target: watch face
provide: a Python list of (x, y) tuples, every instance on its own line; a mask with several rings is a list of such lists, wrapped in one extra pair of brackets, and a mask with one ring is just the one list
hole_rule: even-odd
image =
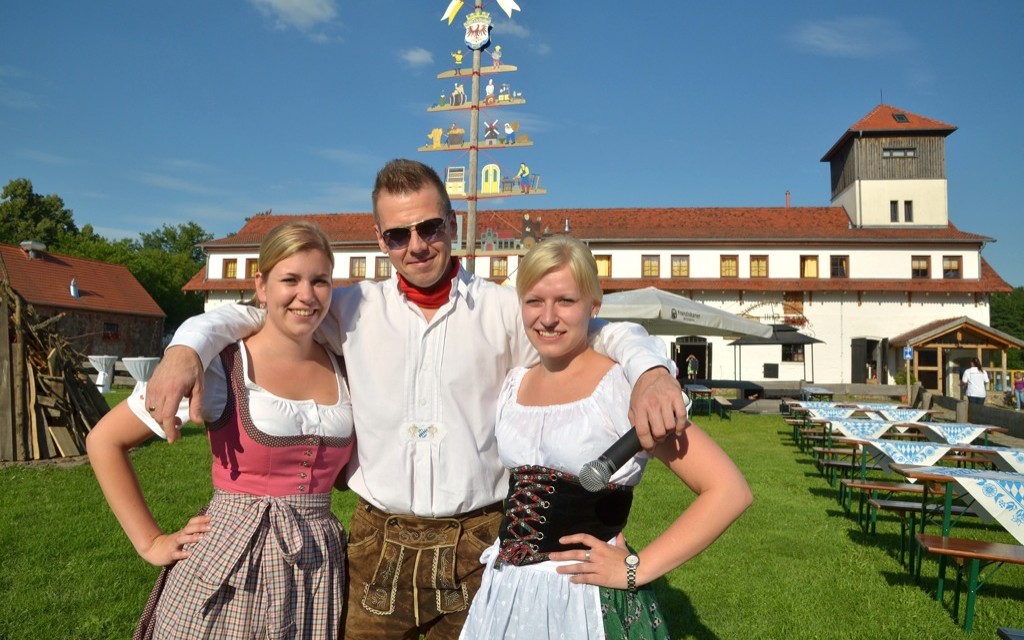
[(626, 557), (625, 562), (628, 566), (634, 567), (639, 565), (639, 561), (638, 555), (632, 554)]

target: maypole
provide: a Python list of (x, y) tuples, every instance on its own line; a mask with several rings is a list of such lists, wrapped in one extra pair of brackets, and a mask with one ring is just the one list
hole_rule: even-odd
[[(525, 134), (519, 134), (519, 122), (505, 122), (502, 135), (497, 118), (483, 124), (487, 130), (481, 139), (480, 110), (526, 104), (521, 92), (513, 91), (509, 82), (495, 86), (493, 75), (517, 71), (517, 67), (503, 63), (501, 45), (490, 48), (491, 15), (483, 10), (483, 0), (474, 0), (474, 10), (465, 18), (465, 44), (472, 52), (470, 70), (462, 69), (463, 53), (458, 50), (451, 53), (455, 67), (437, 75), (438, 79), (455, 81), (449, 97), (443, 90), (436, 104), (428, 108), (429, 112), (469, 110), (471, 114), (467, 132), (454, 122), (446, 129), (436, 128), (427, 136), (432, 143), (418, 149), (422, 151), (468, 151), (468, 166), (449, 165), (443, 177), (451, 200), (467, 200), (465, 260), (467, 269), (474, 273), (477, 241), (477, 208), (479, 199), (546, 194), (540, 186), (540, 176), (531, 171), (525, 162), (520, 162), (518, 171), (513, 178), (508, 171), (504, 176), (498, 163), (490, 163), (481, 168), (479, 154), (481, 148), (493, 150), (532, 146), (533, 142)], [(441, 19), (451, 25), (464, 3), (460, 0), (452, 0)], [(495, 0), (509, 18), (519, 8), (514, 0)], [(482, 76), (489, 76), (484, 97), (480, 95)], [(491, 64), (485, 66), (482, 61), (485, 50), (491, 56)], [(464, 84), (468, 76), (471, 91), (466, 95)]]

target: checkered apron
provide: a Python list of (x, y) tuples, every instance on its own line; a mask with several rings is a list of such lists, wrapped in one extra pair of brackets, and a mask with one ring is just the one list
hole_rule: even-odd
[(164, 639), (335, 638), (339, 636), (344, 597), (344, 532), (341, 524), (330, 511), (330, 493), (276, 497), (229, 493), (218, 490), (207, 508), (213, 529), (191, 548), (192, 554), (160, 576), (164, 587), (155, 604), (151, 638)]

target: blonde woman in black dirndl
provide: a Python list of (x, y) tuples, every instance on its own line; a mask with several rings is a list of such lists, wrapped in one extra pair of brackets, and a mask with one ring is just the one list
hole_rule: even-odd
[(190, 519), (182, 529), (165, 534), (152, 516), (131, 463), (129, 449), (164, 431), (147, 413), (144, 388), (113, 409), (88, 436), (88, 453), (97, 478), (111, 509), (142, 559), (164, 568), (137, 629), (136, 638), (197, 638), (339, 638), (344, 597), (344, 530), (330, 510), (330, 493), (351, 455), (354, 442), (351, 404), (341, 360), (313, 340), (313, 334), (331, 305), (333, 253), (323, 232), (307, 222), (292, 222), (273, 229), (262, 244), (255, 284), (259, 306), (266, 309), (266, 320), (257, 333), (228, 347), (206, 371), (202, 405), (211, 448), (214, 495), (202, 514)]
[(649, 453), (637, 454), (613, 474), (609, 488), (593, 493), (582, 487), (576, 474), (632, 428), (628, 416), (630, 385), (619, 365), (588, 347), (588, 323), (600, 309), (601, 291), (594, 257), (580, 241), (557, 235), (536, 245), (519, 265), (516, 282), (525, 328), (540, 357), (540, 365), (510, 371), (498, 402), (496, 434), (498, 453), (511, 475), (499, 540), (480, 558), (487, 567), (461, 635), (466, 640), (509, 638), (669, 638), (668, 627), (649, 584), (698, 554), (713, 542), (749, 505), (753, 499), (743, 475), (714, 441), (691, 422), (680, 436), (670, 436), (650, 453), (669, 467), (698, 496), (668, 529), (637, 553), (627, 546), (622, 534), (632, 502), (632, 488), (640, 481)]

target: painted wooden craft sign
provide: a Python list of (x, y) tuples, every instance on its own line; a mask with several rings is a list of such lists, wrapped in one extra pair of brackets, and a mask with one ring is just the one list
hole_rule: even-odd
[[(480, 167), (478, 180), (470, 180), (470, 174), (477, 165), (477, 152), (534, 146), (533, 140), (520, 129), (520, 122), (515, 119), (483, 115), (486, 109), (520, 106), (526, 103), (521, 91), (514, 89), (511, 83), (497, 80), (494, 75), (518, 71), (517, 67), (507, 63), (503, 46), (491, 43), (490, 33), (492, 26), (491, 15), (480, 8), (481, 2), (477, 0), (475, 9), (465, 17), (464, 42), (470, 53), (457, 50), (449, 53), (454, 67), (438, 74), (436, 78), (451, 83), (441, 90), (435, 102), (428, 107), (428, 112), (468, 112), (471, 117), (468, 126), (458, 121), (435, 127), (426, 134), (427, 144), (418, 147), (419, 152), (454, 151), (470, 154), (467, 163), (449, 165), (443, 173), (447, 190), (452, 200), (469, 199), (471, 210), (476, 199), (546, 194), (539, 174), (532, 170), (527, 162), (519, 161), (518, 166), (506, 168), (495, 162), (487, 162)], [(464, 3), (460, 0), (451, 0), (441, 19), (452, 25)], [(509, 18), (520, 9), (515, 0), (495, 0)], [(484, 53), (489, 59), (483, 64)], [(471, 61), (468, 69), (463, 65)]]

